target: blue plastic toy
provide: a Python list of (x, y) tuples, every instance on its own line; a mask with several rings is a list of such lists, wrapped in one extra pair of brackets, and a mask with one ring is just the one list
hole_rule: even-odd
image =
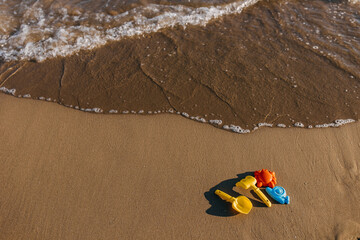
[(284, 188), (279, 186), (275, 186), (274, 188), (267, 187), (266, 190), (267, 193), (275, 200), (281, 204), (290, 204), (290, 197), (288, 196), (286, 196), (286, 192)]

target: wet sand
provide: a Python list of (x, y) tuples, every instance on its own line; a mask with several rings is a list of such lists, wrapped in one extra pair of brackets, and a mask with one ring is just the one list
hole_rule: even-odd
[[(197, 123), (174, 115), (142, 116), (125, 116), (92, 114), (74, 110), (50, 103), (19, 99), (0, 93), (0, 239), (230, 239), (356, 239), (360, 237), (360, 196), (359, 187), (360, 123), (354, 123), (339, 128), (317, 129), (264, 129), (251, 134), (241, 135), (222, 131), (206, 124)], [(266, 208), (249, 191), (232, 189), (238, 177), (262, 168), (267, 168), (276, 172), (279, 185), (285, 187), (291, 198), (290, 205), (273, 204), (272, 208)], [(226, 204), (214, 196), (213, 192), (217, 187), (233, 195), (243, 194), (249, 197), (255, 206), (249, 215), (234, 215)]]
[(292, 1), (288, 4), (283, 1), (262, 1), (257, 4), (247, 8), (240, 15), (232, 15), (211, 21), (206, 27), (200, 26), (176, 27), (141, 36), (121, 39), (90, 51), (82, 51), (67, 57), (52, 58), (42, 62), (30, 61), (0, 63), (0, 87), (16, 90), (14, 96), (23, 96), (29, 94), (36, 99), (41, 98), (90, 111), (95, 109), (104, 113), (130, 111), (147, 113), (173, 111), (208, 121), (213, 120), (222, 120), (219, 128), (233, 124), (247, 130), (253, 130), (259, 123), (292, 126), (298, 122), (305, 125), (305, 127), (331, 123), (338, 119), (358, 119), (360, 79), (359, 36), (357, 21), (346, 26), (341, 21), (339, 16), (333, 12), (348, 11), (349, 17), (356, 12), (355, 6), (345, 4), (332, 6), (328, 1)]

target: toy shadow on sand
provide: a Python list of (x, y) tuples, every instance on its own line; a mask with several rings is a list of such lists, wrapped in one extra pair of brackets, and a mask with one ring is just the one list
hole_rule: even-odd
[[(210, 208), (206, 210), (206, 213), (210, 215), (226, 217), (238, 215), (239, 213), (232, 209), (231, 204), (222, 200), (219, 196), (215, 195), (215, 190), (219, 189), (220, 190), (234, 197), (242, 196), (239, 193), (233, 190), (237, 182), (249, 175), (254, 175), (254, 172), (246, 172), (237, 175), (237, 178), (229, 179), (221, 182), (212, 188), (208, 191), (204, 193), (205, 198), (209, 201)], [(255, 193), (251, 190), (250, 192), (255, 199), (250, 199), (254, 207), (267, 207)], [(267, 197), (266, 191), (262, 190)], [(248, 191), (247, 189), (243, 191)]]

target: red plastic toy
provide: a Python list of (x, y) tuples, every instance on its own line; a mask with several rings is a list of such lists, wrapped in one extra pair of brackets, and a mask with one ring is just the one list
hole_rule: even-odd
[(257, 187), (262, 187), (262, 186), (266, 187), (267, 186), (271, 188), (274, 188), (277, 182), (276, 181), (275, 172), (272, 172), (266, 169), (262, 169), (261, 171), (255, 171), (255, 173), (254, 174), (257, 181)]

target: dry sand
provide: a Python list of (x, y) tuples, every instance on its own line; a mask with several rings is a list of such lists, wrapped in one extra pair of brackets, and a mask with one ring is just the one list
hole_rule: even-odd
[[(173, 115), (145, 116), (127, 116), (91, 114), (73, 110), (50, 103), (20, 99), (0, 94), (0, 239), (221, 239), (356, 239), (360, 237), (360, 194), (359, 190), (360, 122), (335, 129), (263, 129), (249, 135), (238, 135)], [(267, 168), (276, 172), (279, 185), (285, 187), (291, 198), (291, 205), (274, 204), (272, 208), (266, 208), (247, 190), (235, 190), (253, 200), (254, 207), (249, 215), (234, 215), (225, 203), (212, 194), (217, 187), (234, 195), (239, 194), (231, 189), (237, 177), (262, 168)]]

